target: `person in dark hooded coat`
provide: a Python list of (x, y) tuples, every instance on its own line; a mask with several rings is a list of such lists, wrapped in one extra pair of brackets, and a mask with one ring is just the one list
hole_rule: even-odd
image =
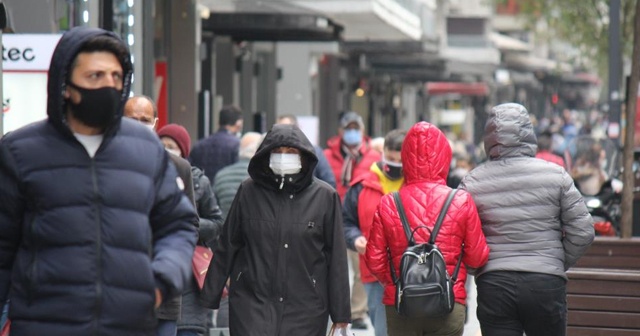
[(340, 327), (346, 327), (350, 318), (349, 287), (346, 248), (343, 231), (340, 198), (331, 186), (313, 177), (313, 171), (317, 161), (312, 145), (299, 128), (293, 125), (274, 125), (263, 141), (249, 165), (250, 178), (244, 181), (239, 188), (223, 227), (223, 231), (207, 274), (201, 297), (201, 304), (213, 309), (218, 308), (225, 283), (230, 278), (229, 299), (230, 329), (231, 335), (286, 335), (325, 336), (329, 316)]
[(191, 260), (197, 236), (196, 229), (197, 213), (180, 188), (183, 184), (157, 136), (139, 122), (122, 117), (124, 104), (128, 97), (133, 70), (126, 44), (113, 33), (98, 28), (76, 27), (65, 33), (55, 48), (48, 75), (47, 119), (36, 122), (9, 133), (0, 139), (0, 303), (10, 298), (11, 335), (86, 336), (154, 336), (157, 322), (154, 310), (164, 301), (181, 294), (191, 272)]

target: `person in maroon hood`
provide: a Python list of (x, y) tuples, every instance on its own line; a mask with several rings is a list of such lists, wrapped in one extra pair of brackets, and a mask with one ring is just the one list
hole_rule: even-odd
[[(386, 309), (388, 334), (392, 336), (401, 335), (462, 335), (464, 330), (466, 294), (465, 285), (467, 277), (466, 267), (461, 267), (454, 288), (456, 304), (452, 313), (441, 318), (406, 318), (397, 314), (394, 307), (396, 288), (391, 276), (389, 261), (393, 262), (394, 268), (399, 271), (400, 260), (408, 244), (392, 195), (387, 193), (382, 199), (375, 214), (366, 249), (365, 260), (370, 270), (385, 287), (383, 299)], [(451, 148), (444, 134), (435, 126), (426, 122), (421, 122), (414, 125), (408, 132), (403, 144), (401, 153), (405, 183), (399, 191), (411, 230), (422, 225), (432, 228), (451, 189), (446, 184), (452, 153)], [(455, 266), (463, 251), (462, 263), (468, 267), (477, 268), (482, 266), (488, 261), (489, 251), (482, 229), (475, 204), (469, 193), (459, 190), (453, 199), (437, 236), (436, 241), (444, 256), (449, 274), (453, 273)], [(415, 230), (414, 240), (418, 243), (427, 242), (430, 237), (430, 230)]]

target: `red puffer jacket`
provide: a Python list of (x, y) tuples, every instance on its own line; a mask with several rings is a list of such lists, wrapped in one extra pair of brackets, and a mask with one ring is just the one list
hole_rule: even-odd
[[(402, 149), (402, 157), (405, 185), (399, 190), (409, 223), (412, 229), (422, 225), (432, 228), (450, 189), (446, 184), (452, 153), (451, 148), (444, 134), (436, 127), (426, 122), (420, 122), (412, 127), (405, 138)], [(449, 273), (452, 274), (464, 243), (463, 265), (460, 269), (454, 288), (456, 302), (465, 304), (466, 300), (465, 282), (467, 277), (466, 267), (477, 268), (483, 266), (488, 260), (489, 250), (482, 231), (476, 207), (469, 193), (460, 189), (455, 196), (444, 219), (435, 242), (443, 252)], [(391, 277), (387, 249), (390, 251), (396, 272), (398, 272), (401, 257), (408, 243), (391, 194), (383, 196), (376, 212), (367, 245), (365, 260), (370, 270), (385, 287), (383, 301), (384, 305), (394, 305), (396, 289)], [(418, 243), (429, 241), (430, 234), (426, 229), (418, 229), (413, 239)]]

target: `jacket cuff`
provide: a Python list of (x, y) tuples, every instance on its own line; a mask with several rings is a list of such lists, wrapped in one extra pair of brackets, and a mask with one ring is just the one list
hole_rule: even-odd
[(162, 303), (166, 302), (169, 298), (168, 296), (169, 294), (169, 289), (160, 279), (156, 277), (155, 282), (155, 288), (157, 288), (160, 292), (162, 296)]
[(355, 239), (353, 239), (349, 238), (345, 240), (345, 241), (347, 248), (355, 252), (357, 252), (356, 248), (355, 247)]
[(352, 321), (350, 316), (342, 317), (337, 317), (334, 319), (333, 315), (331, 318), (331, 322), (334, 323), (346, 323), (350, 324)]

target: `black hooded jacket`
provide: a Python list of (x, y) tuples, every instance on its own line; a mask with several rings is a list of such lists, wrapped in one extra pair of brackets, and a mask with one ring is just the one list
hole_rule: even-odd
[(105, 130), (104, 138), (94, 157), (90, 157), (84, 147), (75, 137), (65, 120), (66, 108), (62, 93), (71, 63), (84, 42), (97, 35), (108, 35), (125, 44), (112, 33), (99, 29), (78, 27), (64, 34), (54, 52), (48, 77), (48, 120), (33, 123), (4, 136), (0, 141), (0, 303), (10, 298), (11, 335), (155, 335), (156, 320), (154, 310), (156, 287), (166, 299), (180, 294), (191, 272), (190, 263), (196, 239), (195, 225), (197, 221), (195, 210), (178, 187), (176, 171), (156, 135), (137, 122), (122, 118), (122, 109), (129, 92), (132, 67), (128, 57), (120, 60), (125, 74), (124, 86), (117, 114)]
[[(340, 200), (334, 189), (327, 184), (313, 177), (313, 170), (317, 161), (313, 147), (298, 127), (290, 125), (275, 125), (265, 138), (249, 165), (250, 178), (242, 183), (233, 202), (206, 278), (201, 300), (204, 305), (214, 309), (218, 307), (226, 280), (230, 276), (230, 332), (235, 335), (326, 335), (327, 318), (329, 314), (334, 322), (346, 322), (350, 320), (349, 288), (346, 249), (343, 232)], [(298, 148), (301, 152), (302, 172), (284, 177), (274, 175), (269, 166), (270, 154), (273, 149), (282, 146)]]

